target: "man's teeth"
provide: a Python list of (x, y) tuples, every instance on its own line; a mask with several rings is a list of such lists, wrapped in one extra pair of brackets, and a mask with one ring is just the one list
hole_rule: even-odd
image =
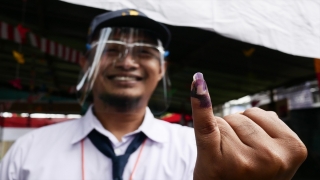
[(118, 76), (114, 77), (114, 80), (123, 81), (132, 81), (137, 79), (134, 77), (129, 77), (121, 76)]

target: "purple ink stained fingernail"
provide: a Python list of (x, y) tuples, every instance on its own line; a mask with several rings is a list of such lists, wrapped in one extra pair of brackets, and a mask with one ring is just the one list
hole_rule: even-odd
[(200, 79), (204, 79), (203, 76), (204, 75), (200, 72), (198, 72), (194, 74), (193, 79), (194, 80)]
[(207, 90), (207, 86), (205, 80), (204, 82), (203, 74), (200, 72), (198, 72), (194, 74), (193, 78), (195, 82), (194, 83), (194, 84), (196, 88), (196, 92), (199, 96), (200, 95), (206, 94)]
[(211, 100), (209, 95), (207, 92), (207, 86), (202, 73), (198, 72), (199, 73), (194, 74), (193, 79), (194, 79), (193, 86), (191, 90), (191, 97), (193, 97), (199, 99), (200, 103), (200, 107), (210, 107), (211, 105)]

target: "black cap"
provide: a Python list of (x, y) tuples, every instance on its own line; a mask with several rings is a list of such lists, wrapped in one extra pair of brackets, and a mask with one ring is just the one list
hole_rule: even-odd
[(156, 34), (163, 44), (163, 48), (167, 48), (170, 42), (171, 36), (170, 32), (166, 26), (160, 23), (149, 18), (143, 13), (137, 10), (131, 9), (122, 9), (124, 10), (120, 10), (104, 13), (99, 15), (94, 18), (91, 23), (88, 34), (88, 41), (89, 43), (92, 39), (92, 38), (101, 28), (106, 27), (129, 27), (140, 28), (144, 29), (149, 30)]

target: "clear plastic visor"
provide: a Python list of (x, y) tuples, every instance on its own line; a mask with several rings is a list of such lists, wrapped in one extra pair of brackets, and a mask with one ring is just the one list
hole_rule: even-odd
[[(81, 105), (85, 102), (88, 96), (93, 88), (98, 76), (102, 74), (111, 75), (107, 72), (113, 71), (118, 73), (113, 77), (107, 77), (111, 81), (116, 81), (124, 84), (130, 81), (140, 81), (143, 77), (132, 75), (129, 74), (134, 71), (129, 68), (146, 67), (151, 64), (158, 64), (162, 78), (154, 90), (152, 95), (153, 99), (149, 101), (153, 103), (148, 105), (154, 113), (160, 112), (167, 108), (168, 104), (168, 98), (167, 93), (169, 85), (169, 82), (165, 74), (164, 61), (164, 49), (161, 42), (152, 32), (140, 29), (132, 28), (103, 28), (88, 46), (88, 50), (86, 55), (86, 59), (79, 77), (79, 81), (76, 88), (78, 93), (78, 98)], [(105, 88), (108, 89), (110, 84), (106, 83)], [(150, 107), (157, 107), (156, 110)], [(127, 74), (129, 75), (118, 75), (120, 74)]]

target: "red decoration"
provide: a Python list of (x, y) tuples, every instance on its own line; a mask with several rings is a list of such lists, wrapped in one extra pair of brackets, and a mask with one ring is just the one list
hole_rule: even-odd
[[(14, 114), (13, 113), (13, 117), (4, 118), (4, 122), (3, 126), (6, 128), (23, 128), (30, 127), (35, 128), (42, 127), (48, 125), (66, 121), (71, 120), (71, 118), (34, 118), (22, 117), (14, 116)], [(35, 109), (40, 110), (42, 109), (38, 107)], [(31, 122), (28, 122), (29, 121)]]
[(318, 83), (318, 87), (320, 88), (320, 59), (315, 58), (314, 61), (314, 63), (315, 71)]
[(16, 88), (21, 90), (22, 88), (21, 81), (18, 77), (17, 79), (14, 79), (8, 82), (12, 85), (12, 86)]
[[(45, 38), (35, 34), (30, 31), (27, 29), (21, 26), (20, 29), (22, 30), (18, 30), (18, 26), (15, 27), (5, 22), (1, 21), (0, 22), (0, 31), (2, 31), (2, 33), (0, 33), (0, 37), (1, 39), (10, 40), (20, 44), (25, 43), (21, 40), (23, 39), (22, 34), (23, 32), (26, 37), (28, 37), (25, 39), (29, 39), (29, 44), (34, 47), (38, 48), (43, 52), (48, 54), (65, 60), (69, 62), (75, 63), (79, 63), (80, 58), (82, 55), (81, 51), (77, 51), (77, 50), (54, 41), (49, 40)], [(26, 29), (30, 32), (26, 33)]]
[(30, 30), (24, 27), (20, 24), (17, 26), (17, 29), (20, 35), (22, 42), (23, 43), (25, 43), (26, 37), (26, 33)]
[(169, 113), (165, 115), (166, 116), (161, 117), (161, 119), (171, 123), (179, 123), (181, 119), (181, 114), (175, 113)]
[(252, 100), (251, 102), (251, 106), (254, 107), (256, 107), (260, 102), (260, 100)]

